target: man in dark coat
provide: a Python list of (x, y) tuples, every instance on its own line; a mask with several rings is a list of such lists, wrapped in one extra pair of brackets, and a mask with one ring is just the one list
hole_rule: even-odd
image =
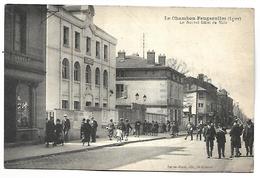
[(214, 146), (214, 141), (216, 134), (215, 127), (214, 129), (214, 124), (209, 122), (207, 126), (206, 128), (205, 126), (204, 135), (206, 143), (206, 147), (208, 158), (212, 157), (212, 154)]
[(91, 121), (89, 119), (85, 120), (85, 117), (82, 121), (80, 132), (81, 134), (81, 139), (84, 147), (84, 145), (87, 141), (88, 145), (89, 147), (90, 145), (89, 143), (90, 141), (91, 132), (92, 128), (89, 122)]
[(63, 127), (60, 121), (60, 119), (56, 119), (55, 132), (55, 141), (54, 145), (61, 144), (63, 145), (64, 144), (63, 133)]
[[(55, 131), (54, 118), (52, 117), (51, 116), (50, 120), (47, 120), (46, 118), (47, 123), (46, 121), (46, 131), (45, 129), (46, 133), (46, 137), (45, 141), (46, 143), (46, 147), (49, 147), (49, 142), (54, 142), (55, 138)], [(53, 145), (54, 147), (54, 144)]]
[(140, 136), (140, 132), (141, 122), (139, 120), (135, 122), (135, 127), (136, 135), (135, 136), (139, 137)]
[(238, 123), (238, 121), (237, 118), (234, 122), (230, 132), (231, 140), (231, 154), (230, 158), (232, 158), (234, 155), (234, 148), (235, 150), (235, 157), (238, 157), (242, 154), (239, 152), (239, 148), (241, 148), (241, 140), (240, 135), (241, 137), (242, 131), (241, 127)]
[(108, 131), (108, 134), (109, 140), (112, 140), (112, 138), (114, 134), (115, 125), (114, 124), (112, 119), (110, 119), (110, 122), (107, 127)]
[(198, 125), (197, 127), (197, 131), (196, 140), (198, 140), (198, 137), (200, 141), (202, 137), (201, 138), (203, 127), (204, 127), (202, 121), (203, 120), (201, 120)]
[(158, 136), (159, 129), (159, 125), (157, 121), (156, 121), (154, 125), (155, 135), (156, 136)]
[(144, 135), (147, 135), (148, 133), (148, 124), (146, 120), (144, 120), (143, 127), (143, 131)]
[(222, 127), (223, 126), (219, 124), (219, 127), (216, 133), (217, 144), (218, 148), (218, 155), (220, 160), (221, 156), (225, 157), (225, 150), (226, 136), (225, 138), (226, 130)]
[(250, 152), (250, 156), (253, 156), (253, 150), (254, 134), (254, 125), (252, 121), (251, 120), (251, 119), (247, 121), (245, 126), (244, 128), (243, 135), (243, 139), (245, 143), (246, 153), (247, 151), (246, 155), (247, 157)]
[(91, 130), (91, 142), (96, 142), (96, 135), (98, 124), (96, 120), (95, 121), (94, 117), (91, 118), (91, 123), (90, 124), (92, 129)]
[(125, 141), (128, 141), (128, 137), (130, 132), (132, 129), (131, 125), (130, 124), (128, 119), (126, 119), (126, 123), (125, 134)]
[(124, 121), (124, 120), (125, 119), (121, 118), (117, 126), (117, 129), (121, 130), (122, 132), (121, 138), (122, 136), (121, 140), (123, 140), (123, 138), (126, 128)]
[(71, 127), (70, 126), (70, 121), (68, 117), (67, 118), (67, 114), (64, 114), (64, 119), (62, 124), (63, 124), (64, 139), (64, 141), (68, 141), (69, 139), (69, 131)]

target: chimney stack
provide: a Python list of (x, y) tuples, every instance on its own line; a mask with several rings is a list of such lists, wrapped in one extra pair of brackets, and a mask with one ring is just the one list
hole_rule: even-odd
[(150, 49), (147, 53), (147, 63), (150, 64), (155, 64), (155, 54), (154, 50), (150, 51)]
[(204, 81), (204, 74), (198, 74), (198, 77), (197, 77), (200, 81)]
[(122, 52), (121, 49), (118, 53), (118, 57), (119, 59), (123, 59), (124, 61), (125, 57), (125, 51), (123, 50)]
[(165, 54), (161, 55), (161, 53), (158, 57), (158, 61), (160, 65), (165, 66), (166, 62), (166, 58)]

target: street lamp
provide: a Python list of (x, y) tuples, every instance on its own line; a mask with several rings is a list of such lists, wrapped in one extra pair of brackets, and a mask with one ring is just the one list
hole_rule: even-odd
[(145, 94), (143, 97), (143, 101), (145, 102), (147, 98), (147, 96)]

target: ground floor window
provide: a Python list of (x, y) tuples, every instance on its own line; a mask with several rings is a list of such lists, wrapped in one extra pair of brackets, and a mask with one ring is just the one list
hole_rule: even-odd
[(91, 102), (87, 101), (86, 104), (87, 107), (91, 106)]
[(80, 110), (80, 102), (78, 101), (74, 101), (74, 110)]
[(69, 109), (69, 105), (68, 100), (62, 100), (62, 109)]
[(30, 119), (31, 119), (30, 115), (31, 115), (31, 102), (30, 87), (29, 88), (28, 84), (23, 83), (20, 83), (17, 85), (16, 92), (16, 124), (17, 128), (27, 128), (31, 126), (30, 123), (31, 125)]

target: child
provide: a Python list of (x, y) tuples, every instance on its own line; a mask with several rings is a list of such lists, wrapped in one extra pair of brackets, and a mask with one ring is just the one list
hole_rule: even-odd
[(122, 130), (118, 129), (117, 128), (116, 133), (117, 142), (121, 142), (122, 140), (123, 134)]

